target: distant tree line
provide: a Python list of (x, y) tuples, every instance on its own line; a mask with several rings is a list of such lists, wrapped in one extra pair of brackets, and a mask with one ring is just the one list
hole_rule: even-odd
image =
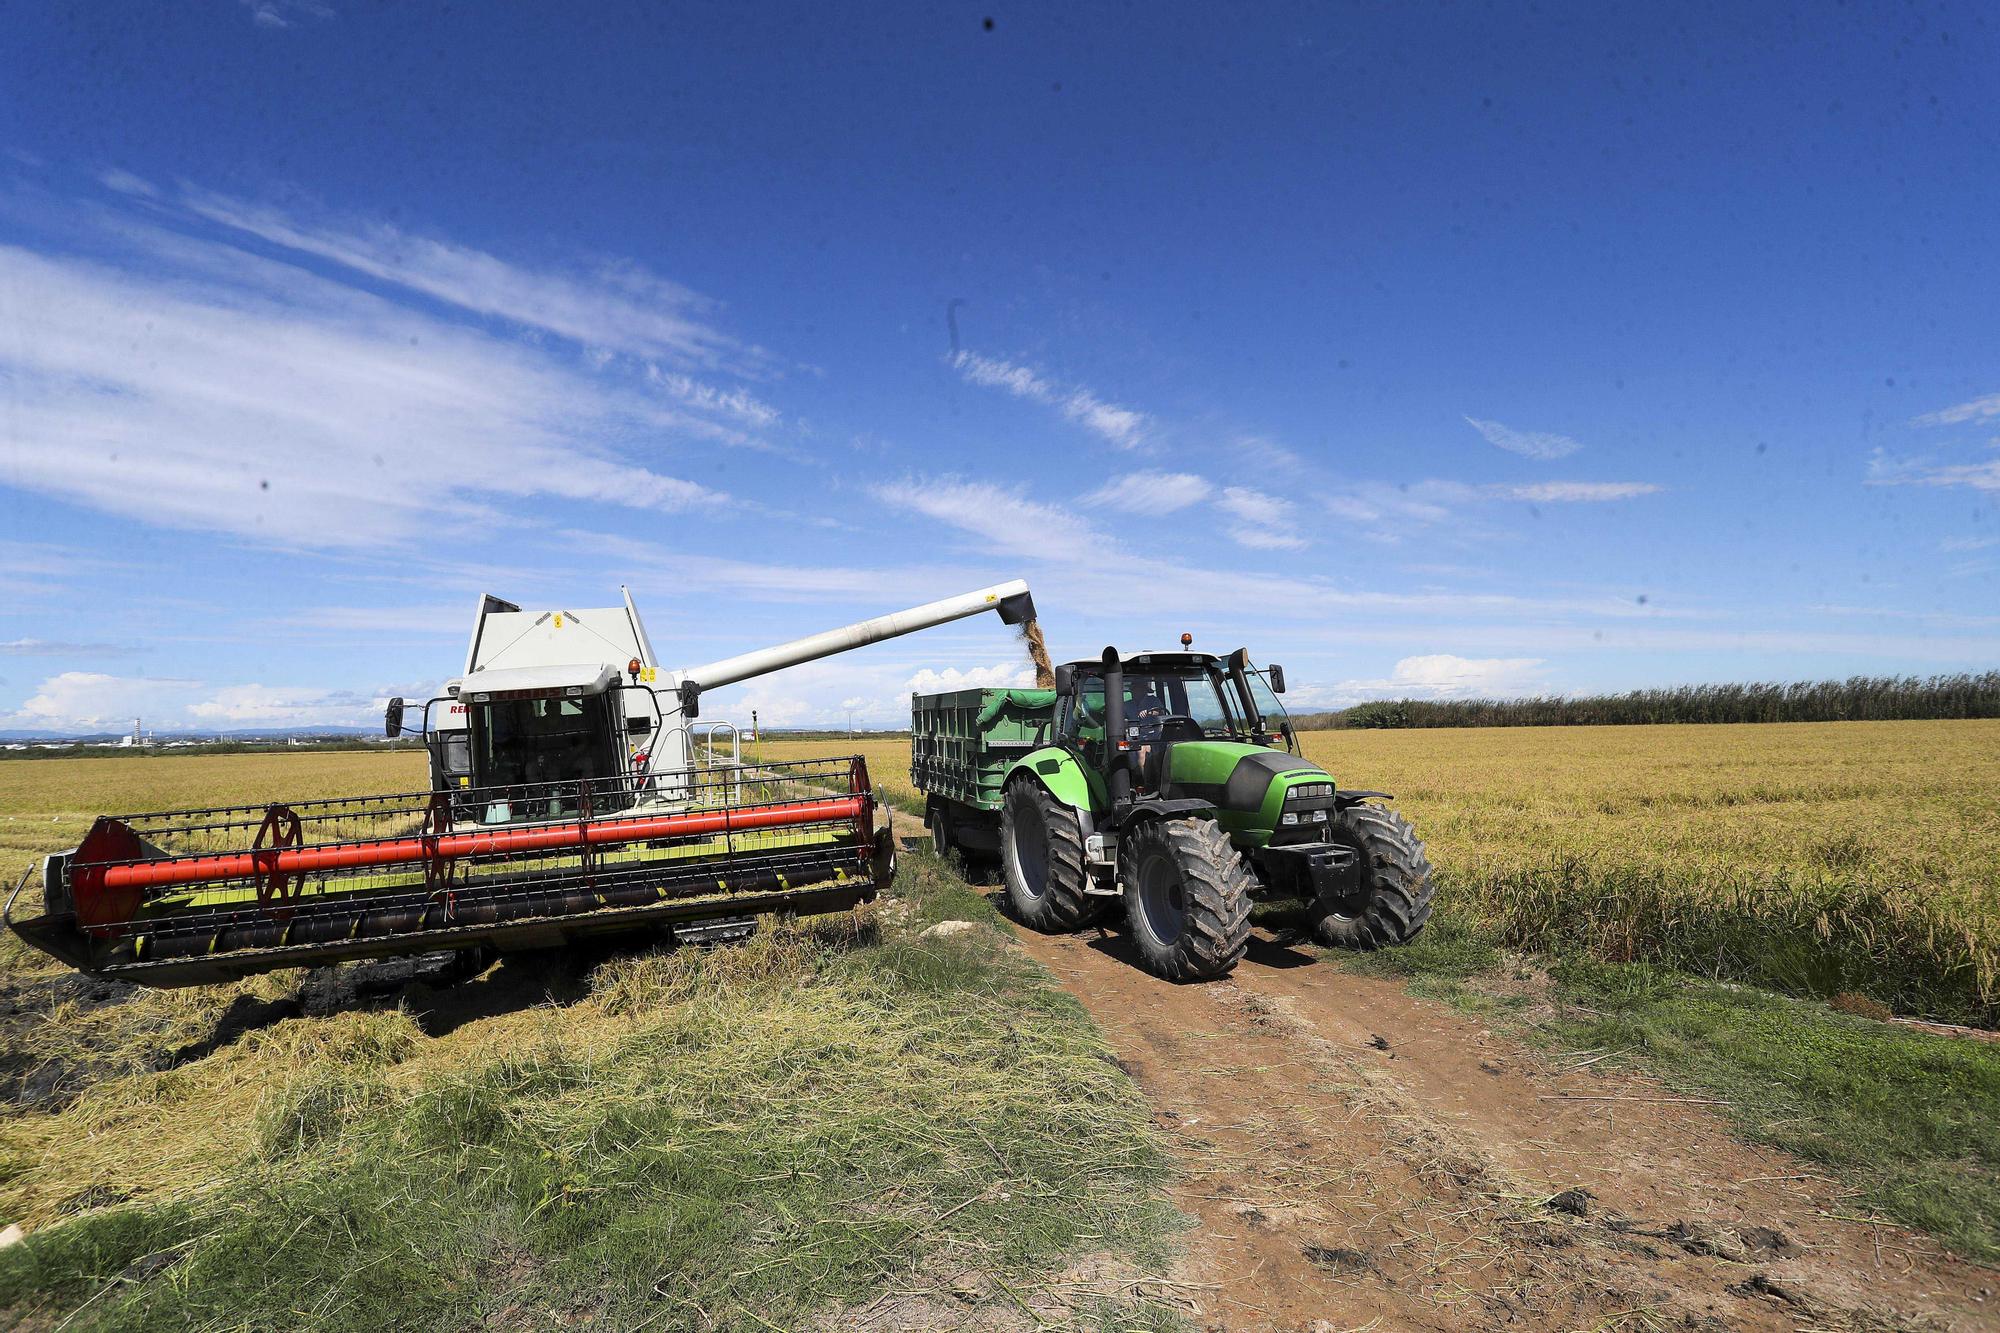
[(1302, 729), (1473, 727), (1778, 722), (1985, 718), (2000, 717), (2000, 670), (1981, 673), (1929, 676), (1858, 676), (1840, 681), (1690, 685), (1598, 696), (1447, 700), (1412, 699), (1372, 701), (1335, 711), (1294, 717), (1294, 725)]

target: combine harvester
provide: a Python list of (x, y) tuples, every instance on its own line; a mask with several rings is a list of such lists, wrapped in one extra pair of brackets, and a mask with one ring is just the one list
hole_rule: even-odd
[[(545, 948), (590, 936), (668, 932), (683, 942), (747, 935), (758, 913), (825, 914), (871, 900), (894, 875), (894, 842), (875, 823), (876, 799), (860, 757), (749, 765), (714, 760), (715, 722), (704, 745), (694, 735), (701, 692), (990, 610), (1011, 626), (1031, 623), (1035, 611), (1025, 582), (1014, 581), (678, 672), (662, 669), (628, 593), (620, 608), (531, 612), (491, 597), (482, 597), (462, 676), (424, 704), (419, 728), (430, 754), (431, 788), (425, 792), (98, 818), (80, 844), (43, 861), (44, 915), (15, 922), (12, 911), (32, 868), (7, 900), (5, 920), (26, 942), (91, 975), (166, 987), (226, 981), (266, 970), (454, 950), (470, 975), (499, 951)], [(388, 735), (402, 735), (407, 708), (395, 698), (385, 719)]]

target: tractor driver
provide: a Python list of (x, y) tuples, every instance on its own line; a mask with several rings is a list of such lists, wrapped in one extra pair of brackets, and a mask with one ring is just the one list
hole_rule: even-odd
[[(1156, 729), (1161, 720), (1169, 715), (1169, 710), (1151, 680), (1142, 677), (1133, 680), (1126, 717), (1129, 725), (1136, 724), (1143, 727), (1150, 722)], [(1133, 770), (1136, 783), (1148, 790), (1158, 787), (1154, 766), (1156, 750), (1164, 754), (1164, 747), (1157, 746), (1150, 740), (1138, 745), (1134, 753)]]

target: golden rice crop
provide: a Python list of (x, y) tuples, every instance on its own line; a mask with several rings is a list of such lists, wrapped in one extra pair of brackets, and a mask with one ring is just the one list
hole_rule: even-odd
[[(1450, 729), (1302, 733), (1303, 748), (1344, 786), (1389, 791), (1426, 841), (1439, 872), (1443, 916), (1516, 947), (1582, 951), (1617, 960), (1650, 960), (1808, 994), (1867, 993), (1909, 1012), (2000, 1020), (2000, 720), (1786, 724)], [(910, 783), (907, 739), (766, 742), (760, 753), (772, 759), (854, 751), (864, 755), (879, 789), (895, 803), (922, 808)]]

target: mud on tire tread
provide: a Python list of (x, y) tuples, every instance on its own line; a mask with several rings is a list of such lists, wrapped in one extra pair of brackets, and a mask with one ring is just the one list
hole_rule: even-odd
[(1170, 942), (1159, 939), (1147, 923), (1136, 878), (1127, 875), (1126, 863), (1120, 867), (1132, 937), (1147, 968), (1170, 981), (1207, 980), (1229, 974), (1244, 955), (1250, 935), (1252, 873), (1246, 860), (1212, 819), (1151, 819), (1122, 839), (1121, 853), (1129, 855), (1135, 872), (1147, 856), (1164, 853), (1179, 871), (1183, 903), (1180, 937)]
[(1432, 871), (1423, 846), (1408, 821), (1380, 806), (1360, 803), (1339, 812), (1333, 833), (1338, 841), (1357, 850), (1362, 858), (1363, 890), (1353, 916), (1331, 911), (1320, 916), (1314, 925), (1320, 940), (1329, 945), (1367, 949), (1405, 944), (1422, 930), (1432, 911), (1434, 889)]
[[(1010, 910), (1024, 924), (1042, 933), (1067, 933), (1100, 920), (1114, 900), (1084, 893), (1089, 882), (1080, 823), (1074, 810), (1061, 803), (1036, 781), (1019, 780), (1007, 788), (1003, 801), (1000, 863)], [(1047, 854), (1045, 883), (1041, 894), (1033, 893), (1015, 850), (1017, 833), (1030, 834), (1038, 827), (1043, 831)]]

